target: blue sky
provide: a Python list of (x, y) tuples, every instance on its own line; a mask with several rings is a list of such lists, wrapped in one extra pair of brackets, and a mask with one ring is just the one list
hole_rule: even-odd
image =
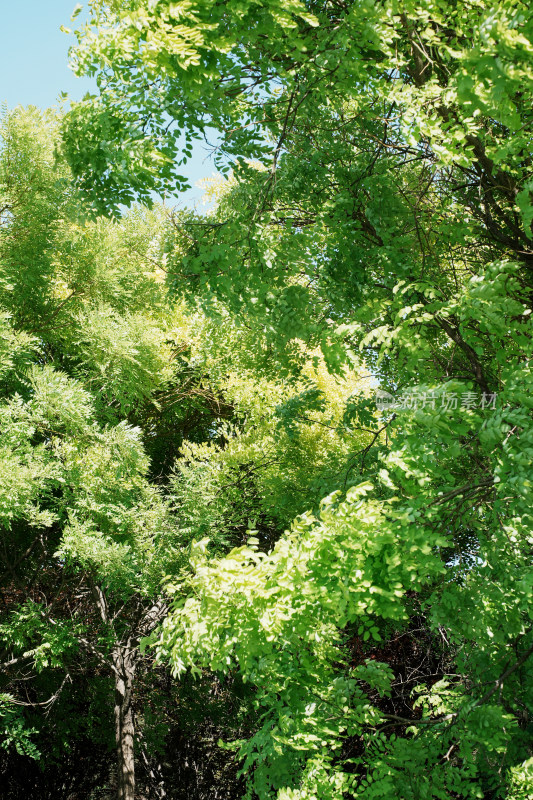
[[(66, 91), (72, 100), (81, 99), (86, 92), (94, 89), (94, 82), (86, 78), (77, 78), (68, 67), (68, 50), (75, 38), (59, 31), (62, 24), (69, 28), (71, 14), (76, 4), (76, 0), (0, 0), (0, 104), (6, 103), (10, 109), (17, 105), (35, 105), (43, 108), (58, 105), (59, 94)], [(202, 190), (193, 186), (196, 181), (213, 173), (213, 167), (211, 161), (205, 161), (206, 153), (201, 145), (197, 145), (188, 166), (182, 169), (194, 188), (181, 197), (187, 205), (194, 205), (202, 197)]]
[(68, 66), (68, 47), (75, 37), (70, 37), (60, 31), (60, 25), (69, 26), (70, 17), (76, 0), (0, 0), (0, 102), (7, 102), (9, 107), (32, 104), (42, 107), (56, 106), (59, 93), (64, 90), (75, 99), (80, 99), (86, 91), (92, 88), (93, 84), (90, 80), (76, 78)]

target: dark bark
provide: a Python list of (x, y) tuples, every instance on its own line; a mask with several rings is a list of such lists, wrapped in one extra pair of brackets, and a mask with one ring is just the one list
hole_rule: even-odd
[(115, 726), (115, 742), (117, 761), (117, 800), (135, 800), (135, 757), (134, 748), (135, 728), (132, 702), (133, 684), (137, 663), (141, 656), (139, 642), (144, 636), (148, 636), (166, 615), (168, 608), (162, 598), (146, 609), (139, 603), (138, 613), (134, 619), (129, 621), (129, 638), (120, 640), (117, 636), (114, 625), (115, 618), (110, 615), (106, 596), (102, 588), (93, 581), (91, 588), (94, 599), (104, 625), (112, 631), (115, 641), (111, 655), (111, 665), (115, 681), (114, 718)]
[(117, 776), (118, 800), (134, 800), (135, 794), (134, 725), (132, 702), (132, 690), (136, 664), (135, 653), (121, 646), (117, 646), (113, 653), (113, 664), (115, 671), (115, 700), (114, 704), (115, 734), (117, 761)]

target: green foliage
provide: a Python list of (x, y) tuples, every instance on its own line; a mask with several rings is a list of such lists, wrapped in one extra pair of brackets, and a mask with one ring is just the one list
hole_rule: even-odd
[[(0, 195), (7, 208), (0, 230), (3, 383), (2, 478), (9, 500), (1, 506), (3, 528), (18, 537), (19, 552), (28, 547), (28, 530), (50, 532), (47, 567), (98, 581), (115, 609), (158, 597), (164, 582), (174, 604), (155, 642), (159, 664), (169, 663), (176, 675), (236, 674), (249, 685), (254, 724), (236, 742), (251, 798), (519, 798), (531, 795), (532, 633), (531, 510), (532, 504), (531, 145), (533, 19), (523, 0), (453, 3), (443, 1), (294, 3), (95, 1), (72, 56), (77, 71), (98, 76), (99, 93), (77, 104), (60, 126), (74, 185), (60, 154), (56, 168), (35, 116), (16, 111), (5, 123)], [(214, 129), (218, 137), (216, 206), (207, 214), (137, 210), (120, 221), (82, 221), (81, 202), (118, 216), (121, 206), (184, 186), (179, 169), (191, 153), (192, 139)], [(371, 384), (403, 400), (379, 410), (369, 401)], [(151, 453), (157, 456), (160, 484), (152, 485)], [(101, 626), (98, 651), (111, 628)], [(128, 632), (128, 612), (117, 622)], [(357, 385), (368, 369), (370, 384)]]
[(510, 791), (508, 796), (509, 800), (527, 800), (531, 793), (531, 787), (533, 784), (533, 765), (531, 758), (514, 767), (510, 770), (511, 776), (509, 789)]
[[(342, 425), (345, 399), (365, 382), (354, 368), (342, 378), (331, 377), (319, 352), (309, 353), (300, 342), (293, 345), (300, 376), (290, 375), (273, 361), (268, 347), (255, 346), (261, 329), (253, 318), (235, 320), (222, 302), (212, 300), (207, 315), (204, 301), (169, 304), (164, 280), (172, 219), (164, 208), (136, 209), (119, 221), (85, 219), (60, 153), (53, 160), (54, 125), (36, 110), (17, 109), (4, 119), (3, 188), (9, 208), (8, 222), (0, 231), (0, 278), (2, 282), (0, 437), (0, 544), (7, 564), (2, 576), (6, 599), (0, 622), (5, 682), (22, 712), (9, 718), (8, 742), (23, 742), (26, 728), (33, 738), (16, 752), (29, 755), (32, 741), (41, 754), (43, 772), (50, 775), (62, 754), (72, 759), (88, 740), (100, 754), (110, 745), (113, 661), (130, 651), (140, 677), (139, 733), (160, 753), (184, 721), (165, 732), (167, 710), (160, 696), (161, 669), (150, 679), (151, 654), (142, 656), (138, 645), (165, 613), (164, 586), (190, 570), (188, 557), (193, 539), (209, 535), (218, 554), (244, 541), (252, 524), (266, 549), (273, 547), (284, 527), (304, 508), (314, 508), (347, 470), (352, 451), (366, 435)], [(25, 204), (35, 201), (25, 182), (34, 180), (29, 165), (40, 164), (42, 216), (34, 220)], [(255, 689), (244, 690), (245, 699), (225, 694), (239, 709), (239, 726), (245, 728)], [(32, 304), (30, 273), (39, 280), (39, 300), (31, 316), (20, 313)], [(26, 167), (10, 174), (5, 163), (16, 156)], [(218, 724), (238, 732), (226, 713)], [(216, 756), (223, 773), (231, 757)]]
[[(274, 542), (278, 531), (283, 529), (302, 508), (316, 508), (323, 495), (337, 485), (339, 474), (345, 474), (351, 451), (365, 435), (358, 432), (345, 432), (339, 424), (344, 401), (354, 386), (362, 382), (355, 371), (341, 381), (330, 378), (322, 364), (317, 371), (308, 365), (308, 375), (295, 383), (276, 381), (245, 372), (243, 364), (240, 371), (224, 377), (219, 387), (238, 412), (235, 422), (218, 425), (216, 441), (201, 443), (184, 443), (171, 486), (177, 516), (188, 540), (210, 537), (216, 545), (240, 544), (246, 540), (248, 528), (253, 528), (267, 550)], [(213, 355), (194, 349), (192, 358), (205, 359), (203, 367), (212, 369)], [(216, 346), (216, 360), (220, 368), (221, 352)], [(312, 388), (307, 388), (311, 376), (316, 382)]]
[(35, 731), (26, 726), (22, 715), (14, 705), (14, 698), (8, 694), (0, 694), (0, 746), (7, 750), (12, 747), (21, 755), (27, 756), (33, 759), (38, 759), (40, 754), (37, 748), (31, 738)]
[[(221, 428), (222, 444), (190, 446), (176, 484), (191, 532), (200, 540), (191, 553), (194, 574), (174, 584), (175, 608), (163, 628), (158, 651), (180, 675), (185, 669), (236, 670), (256, 687), (259, 718), (255, 734), (239, 745), (251, 792), (261, 797), (500, 797), (520, 786), (522, 764), (530, 752), (531, 598), (531, 264), (531, 14), (524, 3), (505, 0), (485, 4), (413, 3), (329, 3), (307, 7), (314, 17), (281, 17), (270, 2), (251, 23), (246, 5), (196, 3), (180, 11), (168, 4), (95, 5), (91, 27), (79, 32), (80, 46), (73, 56), (81, 72), (100, 69), (101, 93), (77, 107), (62, 131), (78, 182), (97, 208), (115, 208), (149, 171), (147, 187), (165, 189), (174, 179), (171, 166), (150, 172), (155, 152), (166, 158), (179, 154), (178, 128), (189, 137), (211, 125), (219, 134), (221, 183), (216, 208), (204, 218), (176, 216), (166, 235), (168, 283), (173, 296), (186, 296), (220, 322), (220, 307), (256, 332), (256, 351), (267, 350), (287, 376), (296, 368), (300, 383), (276, 407), (274, 499), (287, 497), (283, 457), (302, 445), (307, 425), (331, 424), (340, 439), (326, 445), (341, 456), (336, 478), (314, 485), (304, 507), (289, 503), (286, 514), (310, 509), (272, 549), (256, 521), (268, 483), (254, 474), (252, 507), (238, 501), (245, 484), (231, 477), (232, 458), (245, 443), (265, 450), (265, 439), (238, 427)], [(320, 386), (306, 381), (305, 358), (320, 353), (332, 375), (363, 358), (374, 382), (405, 401), (380, 415), (357, 386), (330, 419)], [(110, 116), (129, 131), (117, 141), (122, 148), (143, 129), (148, 158), (133, 149), (124, 171), (108, 155), (94, 167), (78, 127)], [(427, 635), (430, 666), (412, 668), (417, 679), (406, 686), (394, 652), (403, 636), (416, 652), (418, 630)], [(227, 521), (241, 531), (247, 521), (251, 542), (214, 561), (204, 536), (216, 540)], [(347, 756), (352, 742), (364, 742), (356, 756)], [(245, 463), (262, 464), (250, 451)]]
[(7, 622), (0, 626), (0, 632), (5, 646), (13, 649), (23, 651), (23, 658), (31, 658), (37, 671), (41, 672), (48, 667), (58, 667), (62, 665), (68, 652), (79, 648), (78, 636), (85, 632), (85, 626), (81, 623), (73, 622), (69, 620), (58, 621), (55, 625), (51, 626), (41, 605), (29, 600), (24, 605), (12, 612)]

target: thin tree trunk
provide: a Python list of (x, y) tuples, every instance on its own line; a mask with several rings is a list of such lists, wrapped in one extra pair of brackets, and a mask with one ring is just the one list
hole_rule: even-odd
[(117, 768), (118, 800), (135, 800), (134, 727), (134, 722), (132, 704), (132, 689), (135, 670), (135, 660), (134, 653), (118, 646), (113, 653), (113, 662), (115, 669), (115, 702), (114, 707)]
[[(109, 614), (107, 601), (104, 590), (94, 581), (91, 588), (95, 602), (104, 625), (110, 627), (116, 641), (111, 653), (112, 667), (115, 679), (114, 717), (115, 725), (115, 738), (117, 761), (117, 800), (135, 800), (134, 718), (132, 704), (132, 691), (137, 661), (140, 657), (139, 642), (143, 636), (148, 636), (164, 617), (168, 609), (163, 599), (159, 599), (143, 613), (141, 608), (140, 617), (131, 624), (129, 638), (121, 643), (117, 638), (112, 619)], [(165, 797), (164, 788), (161, 784), (160, 796)]]

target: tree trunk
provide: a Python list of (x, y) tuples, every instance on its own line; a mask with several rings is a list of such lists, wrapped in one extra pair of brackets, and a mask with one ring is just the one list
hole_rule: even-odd
[(114, 707), (117, 766), (118, 800), (134, 800), (135, 796), (134, 728), (133, 710), (131, 702), (133, 681), (135, 670), (135, 654), (122, 646), (118, 646), (113, 653), (113, 663), (115, 670), (115, 702)]
[[(108, 610), (107, 600), (104, 591), (96, 582), (92, 582), (91, 587), (94, 599), (104, 625), (110, 628), (114, 635), (115, 641), (111, 656), (113, 672), (115, 677), (115, 692), (114, 707), (115, 737), (117, 760), (117, 800), (135, 800), (134, 719), (132, 705), (132, 689), (137, 662), (140, 657), (139, 642), (143, 636), (148, 636), (169, 610), (166, 604), (161, 598), (142, 613), (139, 619), (130, 626), (130, 634), (126, 641), (120, 642), (117, 638)], [(165, 797), (164, 787), (160, 781), (160, 796)]]

